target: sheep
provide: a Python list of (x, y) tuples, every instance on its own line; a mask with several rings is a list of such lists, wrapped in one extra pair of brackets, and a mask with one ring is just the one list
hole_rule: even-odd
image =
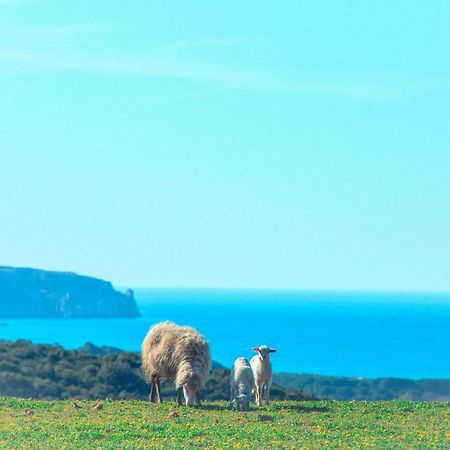
[(252, 369), (248, 361), (245, 357), (238, 357), (235, 361), (231, 370), (230, 377), (230, 410), (233, 406), (233, 402), (236, 402), (236, 410), (249, 411), (249, 405), (251, 398), (252, 390), (255, 384), (255, 382)]
[(260, 345), (262, 346), (252, 348), (253, 351), (258, 352), (258, 355), (253, 356), (250, 361), (251, 368), (252, 368), (255, 381), (255, 390), (256, 402), (258, 406), (262, 406), (262, 400), (264, 394), (265, 396), (266, 404), (269, 405), (269, 396), (272, 379), (272, 366), (268, 356), (272, 352), (276, 352), (276, 349), (270, 348), (266, 345)]
[(147, 382), (151, 382), (152, 386), (149, 398), (152, 402), (162, 402), (160, 390), (160, 379), (166, 379), (173, 380), (177, 389), (177, 405), (181, 406), (181, 391), (183, 390), (186, 406), (190, 407), (196, 405), (200, 406), (199, 390), (203, 387), (209, 374), (211, 360), (208, 342), (195, 329), (185, 326), (180, 326), (171, 322), (163, 322), (157, 324), (150, 329), (142, 343), (142, 369)]

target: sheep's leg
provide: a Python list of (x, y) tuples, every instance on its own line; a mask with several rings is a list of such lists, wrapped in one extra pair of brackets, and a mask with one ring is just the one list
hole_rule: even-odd
[(200, 396), (199, 395), (199, 391), (197, 391), (196, 394), (196, 402), (197, 406), (201, 406)]
[(152, 384), (150, 393), (149, 398), (150, 401), (154, 403), (155, 403), (155, 397), (156, 391), (153, 384)]
[(182, 392), (182, 388), (181, 386), (177, 388), (177, 395), (176, 404), (177, 406), (181, 406), (182, 402), (181, 400)]
[(157, 376), (153, 375), (151, 377), (151, 390), (149, 398), (150, 401), (154, 403), (156, 402), (156, 397), (155, 399), (156, 393), (156, 377)]
[(160, 380), (161, 379), (157, 378), (156, 383), (156, 390), (159, 404), (160, 403), (162, 403), (162, 399), (160, 391)]

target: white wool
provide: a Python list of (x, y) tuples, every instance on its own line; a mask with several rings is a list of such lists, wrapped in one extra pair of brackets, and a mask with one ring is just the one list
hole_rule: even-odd
[(142, 344), (142, 366), (143, 372), (148, 382), (157, 379), (166, 379), (173, 380), (178, 389), (187, 385), (196, 393), (202, 388), (208, 377), (211, 362), (208, 342), (193, 327), (179, 326), (171, 322), (164, 322), (156, 325), (149, 330)]
[(231, 370), (230, 377), (230, 409), (235, 400), (238, 410), (248, 410), (253, 388), (254, 388), (255, 382), (252, 369), (248, 361), (245, 357), (238, 357), (235, 361)]
[(258, 406), (261, 406), (263, 397), (265, 397), (266, 405), (270, 404), (269, 395), (270, 397), (270, 389), (272, 382), (272, 365), (269, 356), (271, 352), (275, 352), (276, 350), (264, 345), (258, 347), (254, 347), (253, 350), (258, 352), (258, 354), (251, 358), (250, 363), (253, 373), (255, 381), (255, 388), (256, 402)]

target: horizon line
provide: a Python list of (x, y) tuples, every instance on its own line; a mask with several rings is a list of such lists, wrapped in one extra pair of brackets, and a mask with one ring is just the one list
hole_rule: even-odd
[(121, 284), (117, 284), (117, 289), (150, 290), (166, 290), (179, 291), (183, 290), (220, 291), (249, 291), (270, 292), (277, 291), (282, 292), (325, 293), (364, 293), (387, 294), (435, 294), (450, 295), (450, 290), (421, 290), (399, 289), (388, 289), (378, 288), (370, 289), (366, 288), (362, 289), (356, 288), (313, 288), (291, 287), (249, 287), (227, 286), (201, 286), (197, 285), (187, 286), (163, 285), (159, 286), (143, 285), (134, 285), (130, 284), (126, 285)]

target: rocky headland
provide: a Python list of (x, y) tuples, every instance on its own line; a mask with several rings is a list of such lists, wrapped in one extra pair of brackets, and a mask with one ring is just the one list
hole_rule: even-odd
[(57, 272), (26, 268), (0, 267), (0, 318), (131, 318), (140, 316), (133, 293), (130, 289), (123, 293), (115, 290), (110, 282), (69, 272)]

